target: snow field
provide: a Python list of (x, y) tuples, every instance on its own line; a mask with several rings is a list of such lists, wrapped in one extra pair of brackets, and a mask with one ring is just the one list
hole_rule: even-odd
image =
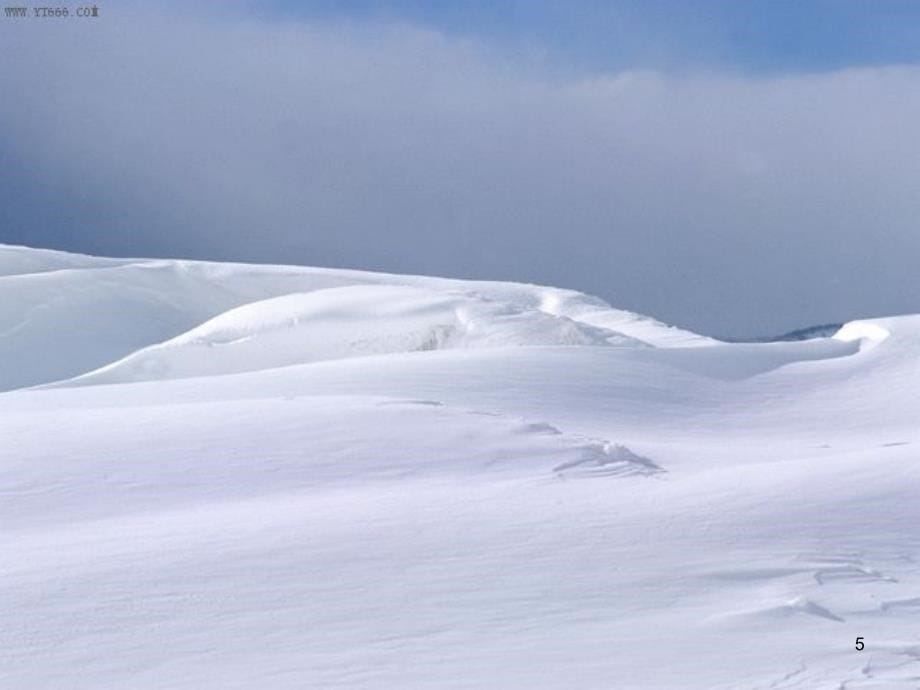
[(571, 291), (500, 283), (478, 283), (329, 270), (77, 257), (21, 248), (0, 248), (0, 375), (7, 389), (0, 403), (0, 688), (722, 688), (915, 688), (920, 674), (920, 531), (914, 518), (920, 496), (920, 316), (848, 323), (835, 337), (788, 343), (725, 344), (674, 329)]

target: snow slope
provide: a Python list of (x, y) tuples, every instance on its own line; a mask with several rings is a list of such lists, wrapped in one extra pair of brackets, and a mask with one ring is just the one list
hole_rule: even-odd
[(920, 674), (920, 530), (915, 519), (920, 492), (920, 315), (848, 323), (833, 337), (797, 342), (725, 344), (671, 328), (568, 290), (316, 269), (158, 261), (108, 261), (8, 247), (0, 255), (10, 274), (0, 280), (0, 371), (8, 391), (0, 395), (0, 688), (916, 688)]
[[(0, 362), (0, 391), (70, 378), (113, 363), (145, 347), (163, 344), (164, 348), (148, 353), (154, 360), (195, 359), (194, 348), (207, 342), (222, 343), (236, 330), (250, 338), (265, 320), (267, 348), (260, 347), (258, 367), (270, 366), (271, 350), (278, 348), (279, 366), (329, 357), (328, 344), (316, 343), (317, 352), (301, 346), (301, 359), (293, 359), (282, 341), (296, 342), (305, 332), (284, 334), (285, 322), (325, 310), (326, 334), (349, 328), (351, 340), (376, 339), (380, 318), (371, 332), (361, 333), (353, 318), (371, 319), (375, 309), (394, 309), (382, 293), (360, 287), (403, 287), (401, 302), (414, 302), (416, 325), (423, 330), (443, 325), (452, 331), (470, 310), (474, 319), (484, 310), (495, 316), (469, 325), (478, 331), (461, 340), (480, 345), (583, 342), (623, 344), (635, 339), (650, 344), (700, 345), (712, 341), (630, 312), (614, 309), (602, 301), (573, 291), (529, 285), (440, 279), (327, 269), (154, 260), (109, 260), (21, 247), (0, 246)], [(425, 337), (438, 338), (437, 332), (426, 332), (421, 342), (398, 329), (380, 340), (405, 339), (403, 343), (368, 342), (345, 347), (359, 353), (426, 346)], [(236, 347), (232, 356), (222, 356), (230, 370), (252, 368), (236, 360)], [(335, 288), (353, 288), (330, 293), (311, 295)], [(425, 305), (421, 292), (427, 292), (432, 303)], [(281, 296), (281, 302), (258, 304)], [(413, 316), (406, 313), (400, 317), (405, 322)], [(165, 343), (185, 334), (185, 339)]]
[(454, 348), (524, 345), (645, 345), (640, 341), (622, 334), (530, 308), (477, 296), (412, 287), (385, 285), (356, 285), (298, 293), (257, 301), (228, 311), (168, 341), (147, 347), (103, 368), (74, 379), (80, 384), (224, 374), (357, 356)]

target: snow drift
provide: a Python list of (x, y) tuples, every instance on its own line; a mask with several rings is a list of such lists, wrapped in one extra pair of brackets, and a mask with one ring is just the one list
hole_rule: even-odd
[(223, 374), (367, 355), (459, 348), (537, 345), (607, 345), (640, 346), (643, 342), (614, 331), (588, 325), (563, 316), (551, 315), (533, 308), (474, 295), (403, 286), (361, 285), (317, 290), (257, 301), (232, 309), (164, 343), (147, 347), (99, 370), (77, 378), (74, 383), (93, 383)]
[[(102, 376), (107, 380), (124, 374), (129, 378), (157, 377), (167, 370), (192, 376), (197, 365), (206, 374), (315, 361), (323, 358), (446, 347), (559, 344), (618, 345), (694, 345), (708, 343), (707, 339), (630, 312), (614, 309), (600, 300), (572, 291), (519, 284), (453, 280), (326, 269), (153, 260), (110, 260), (18, 247), (4, 247), (0, 257), (0, 287), (0, 361), (7, 363), (0, 372), (0, 391), (70, 378), (109, 365), (144, 348), (152, 348)], [(195, 352), (195, 347), (228, 343), (234, 331), (257, 342), (220, 354)]]
[(920, 315), (853, 321), (831, 336), (793, 342), (727, 344), (672, 328), (576, 292), (546, 287), (292, 267), (97, 258), (9, 247), (0, 252), (0, 505), (0, 686), (22, 688), (704, 688), (914, 688), (920, 671), (920, 532), (913, 517), (920, 498)]

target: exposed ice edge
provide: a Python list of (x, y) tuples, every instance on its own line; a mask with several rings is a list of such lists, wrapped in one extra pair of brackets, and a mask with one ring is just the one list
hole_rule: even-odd
[(579, 459), (562, 463), (553, 468), (553, 472), (562, 479), (573, 477), (627, 476), (650, 476), (667, 471), (650, 459), (635, 453), (626, 446), (605, 441), (588, 443), (582, 447)]

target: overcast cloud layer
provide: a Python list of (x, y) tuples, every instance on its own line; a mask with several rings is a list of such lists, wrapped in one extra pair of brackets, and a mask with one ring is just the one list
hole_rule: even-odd
[(813, 323), (920, 310), (920, 68), (908, 66), (775, 78), (706, 74), (621, 73), (588, 77), (552, 72), (476, 44), (405, 25), (333, 26), (149, 13), (137, 9), (94, 22), (0, 22), (0, 38), (8, 61), (0, 76), (0, 241), (102, 253), (287, 262), (466, 277), (522, 280), (577, 288), (678, 325), (715, 335), (763, 335)]

